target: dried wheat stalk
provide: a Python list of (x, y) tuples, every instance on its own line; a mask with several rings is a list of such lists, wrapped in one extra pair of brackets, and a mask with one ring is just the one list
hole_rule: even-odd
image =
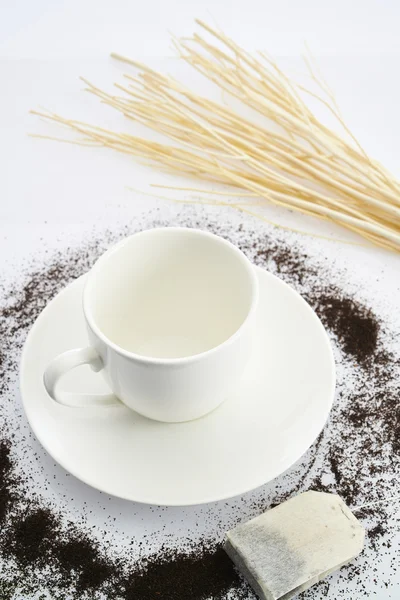
[[(259, 119), (246, 118), (229, 106), (198, 95), (171, 77), (158, 73), (146, 66), (117, 55), (112, 56), (137, 68), (138, 75), (125, 74), (125, 85), (116, 84), (118, 95), (108, 94), (86, 80), (87, 90), (128, 118), (146, 125), (168, 137), (174, 144), (164, 144), (64, 118), (57, 114), (31, 111), (36, 114), (65, 125), (80, 134), (79, 143), (104, 146), (149, 160), (168, 172), (175, 172), (236, 187), (242, 196), (258, 197), (269, 202), (332, 221), (360, 234), (374, 243), (389, 249), (400, 251), (400, 183), (376, 161), (370, 158), (344, 124), (331, 92), (307, 60), (311, 76), (321, 89), (327, 99), (291, 81), (268, 56), (262, 53), (253, 57), (222, 33), (198, 20), (199, 25), (210, 36), (211, 42), (197, 34), (190, 39), (174, 40), (174, 44), (183, 59), (222, 89), (252, 109)], [(303, 99), (305, 93), (315, 96), (334, 114), (345, 130), (346, 136), (342, 137), (325, 126), (313, 114)]]

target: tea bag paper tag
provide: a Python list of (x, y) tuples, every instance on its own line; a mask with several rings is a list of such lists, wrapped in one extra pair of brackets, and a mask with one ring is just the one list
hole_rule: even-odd
[(316, 583), (351, 560), (362, 551), (364, 543), (364, 528), (339, 496), (331, 494), (309, 491), (295, 497), (227, 533), (225, 545), (225, 550), (262, 600), (287, 600)]

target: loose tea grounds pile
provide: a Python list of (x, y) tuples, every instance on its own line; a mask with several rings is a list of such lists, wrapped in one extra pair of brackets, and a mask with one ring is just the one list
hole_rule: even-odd
[(307, 299), (313, 306), (323, 322), (336, 336), (341, 344), (346, 355), (355, 357), (359, 365), (365, 363), (369, 358), (373, 356), (377, 346), (379, 328), (379, 324), (373, 313), (368, 309), (357, 303), (352, 299), (342, 297), (340, 290), (332, 288), (329, 292), (314, 296), (312, 294), (308, 295)]
[[(276, 273), (299, 290), (316, 309), (341, 349), (343, 362), (339, 380), (339, 396), (329, 423), (300, 466), (278, 480), (270, 492), (243, 499), (243, 511), (252, 516), (296, 493), (308, 489), (338, 491), (352, 508), (392, 493), (399, 474), (398, 360), (386, 347), (391, 337), (369, 307), (364, 307), (336, 283), (335, 273), (308, 255), (306, 251), (287, 243), (283, 237), (255, 233), (242, 225), (239, 231), (205, 220), (187, 221), (182, 224), (207, 228), (239, 244), (256, 263)], [(201, 544), (191, 543), (183, 549), (164, 546), (147, 561), (135, 562), (128, 556), (110, 558), (109, 548), (89, 534), (84, 525), (68, 524), (62, 516), (37, 500), (30, 499), (11, 457), (18, 440), (7, 434), (8, 428), (3, 424), (0, 451), (0, 517), (2, 521), (0, 548), (2, 557), (0, 575), (1, 598), (25, 598), (27, 594), (48, 589), (53, 599), (72, 598), (97, 598), (102, 591), (109, 600), (163, 599), (222, 600), (226, 598), (249, 600), (254, 597), (219, 548), (220, 537)], [(49, 300), (70, 281), (89, 269), (94, 260), (115, 237), (102, 235), (102, 241), (56, 256), (47, 268), (29, 273), (23, 286), (15, 285), (9, 289), (0, 314), (0, 388), (2, 397), (1, 420), (6, 421), (8, 403), (15, 403), (11, 391), (17, 367), (16, 350), (20, 349), (28, 329)], [(360, 512), (368, 524), (372, 550), (389, 547), (392, 533), (384, 506)], [(335, 588), (335, 594), (346, 593), (346, 583), (351, 576), (363, 590), (363, 567), (347, 567)], [(306, 598), (320, 598), (318, 590), (307, 592)], [(52, 575), (46, 577), (46, 568), (50, 568)], [(352, 384), (346, 382), (350, 373)], [(117, 235), (127, 235), (128, 229)], [(243, 518), (239, 509), (238, 520)], [(329, 583), (323, 589), (329, 591)]]
[(152, 600), (159, 597), (165, 600), (175, 600), (187, 598), (202, 600), (226, 598), (228, 593), (234, 588), (236, 598), (246, 600), (250, 596), (250, 591), (237, 574), (230, 559), (222, 548), (203, 548), (199, 545), (188, 555), (175, 551), (166, 550), (158, 556), (151, 559), (144, 573), (134, 572), (128, 579), (125, 589), (125, 597), (130, 599)]

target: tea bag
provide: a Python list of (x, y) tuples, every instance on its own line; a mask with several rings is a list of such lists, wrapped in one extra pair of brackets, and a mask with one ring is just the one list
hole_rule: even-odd
[(287, 600), (316, 583), (351, 560), (362, 551), (364, 543), (364, 529), (340, 497), (332, 494), (309, 491), (295, 497), (228, 532), (226, 536), (225, 550), (262, 600)]

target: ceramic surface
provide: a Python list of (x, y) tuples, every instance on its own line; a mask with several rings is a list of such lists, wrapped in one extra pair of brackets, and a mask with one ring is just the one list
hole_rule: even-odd
[[(72, 408), (55, 403), (48, 395), (43, 384), (43, 371), (53, 357), (69, 348), (85, 344), (87, 335), (82, 309), (82, 297), (86, 276), (74, 281), (52, 301), (38, 318), (26, 341), (21, 363), (21, 393), (26, 414), (34, 432), (47, 451), (66, 469), (86, 483), (107, 493), (127, 499), (151, 504), (188, 505), (220, 500), (240, 494), (257, 487), (278, 476), (299, 459), (317, 437), (326, 422), (334, 397), (335, 369), (329, 340), (321, 323), (310, 307), (292, 288), (270, 273), (256, 268), (260, 292), (253, 352), (241, 382), (227, 400), (205, 417), (185, 423), (163, 423), (148, 419), (123, 406)], [(107, 393), (107, 386), (102, 377), (84, 366), (67, 373), (61, 386), (70, 392)]]
[[(258, 299), (258, 281), (252, 264), (238, 248), (223, 238), (198, 229), (169, 227), (149, 229), (130, 236), (106, 252), (96, 263), (89, 273), (83, 293), (83, 311), (86, 322), (90, 346), (74, 349), (53, 358), (44, 373), (44, 382), (49, 395), (58, 403), (75, 406), (124, 404), (146, 417), (165, 422), (182, 422), (201, 417), (217, 407), (237, 387), (251, 354), (254, 322)], [(86, 363), (96, 372), (103, 369), (110, 387), (106, 395), (86, 394), (76, 397), (59, 392), (58, 381), (67, 371)]]

